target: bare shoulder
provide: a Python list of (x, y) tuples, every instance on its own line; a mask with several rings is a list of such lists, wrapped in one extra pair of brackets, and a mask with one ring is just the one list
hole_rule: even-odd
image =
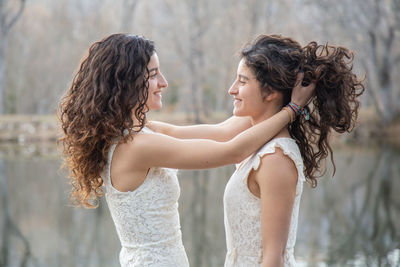
[(162, 167), (166, 167), (164, 163), (166, 163), (168, 158), (171, 157), (171, 153), (178, 152), (179, 144), (185, 141), (164, 134), (151, 132), (153, 133), (143, 133), (137, 134), (130, 140), (126, 144), (127, 154), (135, 161), (131, 164), (138, 164), (140, 168)]
[(118, 144), (114, 153), (114, 158), (116, 157), (120, 159), (120, 162), (124, 162), (128, 165), (135, 169), (146, 169), (152, 166), (146, 166), (145, 162), (142, 161), (145, 155), (154, 143), (157, 138), (158, 133), (142, 133), (140, 134), (135, 134), (126, 142), (121, 142)]
[(283, 153), (283, 152), (280, 148), (276, 148), (274, 153), (265, 155), (261, 158), (259, 167), (255, 173), (255, 179), (260, 186), (260, 187), (264, 184), (268, 184), (269, 187), (277, 186), (278, 187), (291, 187), (296, 185), (297, 181), (297, 169), (293, 160)]
[(141, 147), (143, 142), (144, 144), (147, 138), (139, 134), (134, 134), (134, 136), (126, 142), (120, 142), (116, 147), (112, 158), (111, 169), (111, 180), (113, 187), (122, 192), (132, 191), (138, 188), (142, 184), (146, 177), (148, 171), (150, 167), (143, 160)]
[(163, 135), (157, 132), (151, 132), (149, 133), (134, 133), (132, 137), (126, 142), (126, 144), (130, 151), (135, 153), (139, 152), (138, 149), (142, 149), (148, 146), (153, 141), (157, 140), (157, 136)]

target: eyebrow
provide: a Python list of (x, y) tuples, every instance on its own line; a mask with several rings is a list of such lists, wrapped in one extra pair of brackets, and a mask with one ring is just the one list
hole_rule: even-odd
[(240, 79), (250, 80), (248, 77), (240, 74), (238, 75)]
[(148, 71), (150, 72), (159, 70), (158, 69), (158, 67), (154, 68), (153, 68)]

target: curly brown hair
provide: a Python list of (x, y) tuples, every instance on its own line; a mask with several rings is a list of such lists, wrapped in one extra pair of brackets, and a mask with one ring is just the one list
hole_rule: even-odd
[(310, 119), (306, 120), (302, 115), (289, 126), (289, 133), (298, 145), (304, 162), (304, 171), (307, 179), (313, 187), (317, 186), (316, 178), (322, 176), (325, 172), (325, 164), (322, 164), (329, 154), (335, 171), (336, 167), (333, 158), (333, 153), (329, 141), (329, 135), (332, 129), (339, 133), (350, 132), (353, 128), (358, 115), (359, 102), (357, 98), (364, 92), (364, 86), (352, 70), (352, 62), (355, 54), (344, 47), (325, 44), (320, 46), (314, 41), (302, 48), (296, 40), (278, 35), (261, 35), (244, 47), (240, 54), (246, 64), (254, 73), (261, 86), (261, 90), (267, 93), (277, 91), (283, 94), (283, 107), (290, 102), (292, 90), (295, 84), (298, 73), (304, 71), (303, 85), (307, 85), (312, 81), (316, 82), (315, 96), (311, 102), (313, 107), (311, 112), (308, 104), (304, 107), (310, 114)]
[[(59, 103), (59, 118), (64, 135), (57, 142), (62, 145), (62, 151), (65, 157), (64, 165), (70, 170), (69, 176), (72, 189), (70, 197), (73, 203), (91, 208), (98, 207), (98, 197), (103, 196), (101, 173), (107, 161), (108, 150), (117, 137), (126, 142), (134, 132), (140, 131), (145, 125), (147, 108), (146, 103), (148, 96), (148, 71), (147, 66), (155, 49), (153, 42), (143, 37), (123, 34), (113, 34), (93, 44), (89, 49), (87, 57), (82, 61), (69, 89)], [(139, 124), (135, 126), (133, 116), (135, 116)], [(129, 134), (123, 134), (126, 128)]]

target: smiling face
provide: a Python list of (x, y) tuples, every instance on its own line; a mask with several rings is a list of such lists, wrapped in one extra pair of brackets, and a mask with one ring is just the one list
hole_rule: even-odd
[(163, 89), (167, 87), (168, 84), (165, 78), (161, 72), (159, 66), (159, 61), (158, 57), (155, 52), (151, 57), (147, 67), (149, 71), (148, 84), (149, 85), (148, 92), (148, 99), (146, 103), (147, 107), (151, 110), (157, 110), (162, 108), (162, 93)]
[(236, 79), (229, 90), (229, 94), (234, 97), (234, 105), (233, 114), (236, 116), (251, 116), (254, 120), (258, 118), (264, 114), (267, 109), (267, 102), (261, 91), (260, 85), (253, 72), (245, 63), (244, 59), (242, 59), (238, 66)]

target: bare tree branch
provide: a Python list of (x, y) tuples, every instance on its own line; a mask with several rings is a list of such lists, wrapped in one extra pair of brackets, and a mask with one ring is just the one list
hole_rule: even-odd
[(7, 12), (3, 10), (5, 10), (5, 4), (4, 0), (0, 0), (0, 57), (0, 114), (3, 114), (4, 110), (3, 104), (4, 86), (5, 80), (4, 82), (5, 68), (6, 53), (7, 39), (7, 35), (10, 29), (21, 16), (24, 9), (26, 0), (20, 0), (20, 5), (18, 11), (13, 15), (11, 15), (11, 20), (7, 23)]
[(122, 6), (121, 24), (121, 28), (122, 30), (127, 32), (130, 30), (130, 26), (132, 22), (135, 10), (139, 1), (140, 0), (124, 0)]
[(400, 0), (383, 1), (379, 0), (359, 0), (355, 1), (343, 0), (339, 0), (335, 2), (327, 1), (316, 1), (312, 3), (322, 9), (329, 9), (330, 18), (322, 18), (322, 20), (339, 21), (346, 34), (351, 38), (358, 49), (363, 50), (367, 55), (364, 61), (364, 66), (368, 66), (369, 72), (369, 79), (378, 82), (367, 91), (377, 111), (381, 111), (383, 116), (381, 121), (385, 124), (391, 121), (400, 111), (400, 104), (393, 100), (393, 96), (398, 95), (398, 87), (394, 86), (394, 82), (397, 78), (394, 73), (394, 67), (400, 60), (400, 55), (396, 56), (395, 45), (399, 37), (396, 33), (400, 30)]
[(393, 64), (396, 65), (400, 63), (400, 55), (399, 55), (393, 60)]
[(369, 29), (368, 34), (370, 40), (372, 56), (372, 59), (375, 65), (379, 64), (378, 63), (377, 48), (376, 34), (371, 30), (370, 31)]
[[(23, 12), (26, 2), (26, 0), (20, 0), (20, 5), (17, 11), (12, 17), (9, 22), (5, 21), (7, 20), (5, 19), (3, 27), (4, 27), (2, 30), (3, 34), (7, 34), (8, 32), (11, 28), (16, 22), (19, 19)], [(3, 14), (4, 16), (7, 14)]]

